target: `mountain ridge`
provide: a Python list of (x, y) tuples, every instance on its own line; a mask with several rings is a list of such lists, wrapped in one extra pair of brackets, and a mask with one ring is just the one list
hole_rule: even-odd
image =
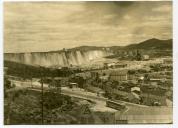
[[(101, 46), (90, 46), (84, 45), (68, 49), (65, 49), (65, 48), (61, 50), (52, 51), (40, 52), (26, 52), (14, 53), (15, 54), (30, 53), (53, 53), (57, 52), (55, 53), (60, 53), (64, 51), (74, 51), (81, 50), (79, 51), (94, 50), (103, 50), (108, 48), (114, 50), (112, 49), (117, 50), (122, 50), (139, 49), (146, 49), (144, 50), (155, 49), (161, 50), (168, 49), (172, 49), (172, 39), (162, 40), (155, 38), (151, 38), (153, 39), (149, 39), (138, 43), (132, 44), (125, 46), (111, 46), (107, 47)], [(14, 54), (13, 53), (9, 53), (11, 52), (7, 53), (3, 53), (6, 54)]]

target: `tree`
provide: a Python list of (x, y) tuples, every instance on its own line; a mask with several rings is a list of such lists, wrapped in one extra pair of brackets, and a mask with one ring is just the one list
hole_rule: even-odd
[(137, 73), (136, 72), (135, 70), (134, 70), (128, 70), (128, 74), (132, 75)]
[(144, 81), (149, 81), (150, 79), (149, 75), (147, 74), (145, 74), (144, 77)]
[[(41, 112), (39, 105), (39, 101), (38, 97), (31, 95), (25, 91), (23, 90), (19, 90), (21, 91), (10, 92), (13, 93), (13, 97), (17, 97), (12, 99), (11, 100), (11, 104), (9, 110), (10, 108), (10, 114), (7, 107), (5, 107), (5, 115), (9, 115), (10, 120), (9, 124), (39, 124), (41, 123), (40, 118), (41, 120), (41, 116), (40, 112)], [(5, 116), (5, 121), (8, 117)], [(8, 99), (4, 99), (7, 100), (9, 100), (10, 96)]]
[(4, 77), (4, 83), (5, 89), (10, 89), (11, 87), (11, 82), (7, 79), (9, 78)]
[(142, 57), (140, 52), (138, 51), (140, 50), (137, 50), (136, 59), (137, 61), (141, 61)]
[(58, 93), (56, 93), (52, 91), (47, 91), (49, 92), (45, 92), (44, 95), (44, 107), (47, 109), (51, 109), (49, 110), (61, 107), (62, 105), (66, 105), (65, 106), (68, 110), (71, 104), (72, 106), (72, 102), (70, 97), (68, 96), (63, 95)]

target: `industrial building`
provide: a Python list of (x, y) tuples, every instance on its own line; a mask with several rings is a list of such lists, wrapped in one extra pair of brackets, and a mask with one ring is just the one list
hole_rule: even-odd
[(125, 70), (121, 70), (123, 71), (115, 71), (111, 72), (110, 76), (110, 80), (117, 81), (126, 81), (128, 79), (127, 75), (127, 71)]

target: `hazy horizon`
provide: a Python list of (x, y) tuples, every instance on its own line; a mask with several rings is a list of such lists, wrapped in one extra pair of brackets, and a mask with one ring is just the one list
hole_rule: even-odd
[[(123, 47), (128, 46), (132, 44), (138, 44), (145, 41), (150, 40), (148, 39), (146, 40), (144, 40), (140, 42), (134, 43), (133, 43), (126, 45), (121, 46), (119, 45), (106, 46), (102, 46), (88, 45), (82, 45), (74, 47), (72, 47), (68, 48), (64, 47), (60, 49), (56, 50), (42, 51), (38, 51), (24, 52), (19, 52), (21, 51), (17, 52), (3, 52), (6, 53), (33, 53), (38, 52), (36, 53), (41, 52), (47, 52), (60, 51), (64, 49), (64, 48), (67, 49), (71, 49), (84, 46), (89, 47), (107, 47), (105, 48), (110, 47), (116, 46), (121, 47)], [(172, 40), (172, 38), (168, 39), (162, 39), (165, 40)], [(156, 38), (150, 38), (153, 39), (158, 39)], [(159, 39), (157, 40), (162, 40), (160, 39)]]
[(64, 48), (72, 48), (80, 46), (102, 46), (106, 47), (113, 46), (125, 46), (130, 44), (137, 43), (153, 38), (162, 39), (160, 40), (172, 39), (172, 1), (153, 1), (141, 2), (137, 1), (127, 2), (123, 2), (119, 1), (115, 2), (110, 2), (4, 2), (4, 52), (7, 53), (36, 52), (43, 52), (60, 50)]

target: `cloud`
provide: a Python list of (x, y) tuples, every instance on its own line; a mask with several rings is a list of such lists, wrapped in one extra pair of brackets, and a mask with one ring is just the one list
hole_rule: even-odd
[[(151, 38), (158, 38), (163, 39), (172, 38), (172, 2), (163, 2), (159, 1), (147, 2), (110, 2), (105, 2), (5, 2), (4, 7), (4, 40), (5, 52), (42, 51), (58, 50), (66, 47), (66, 48), (84, 45), (110, 46), (115, 45), (125, 45), (142, 41)], [(166, 10), (164, 14), (162, 10), (164, 6)]]

